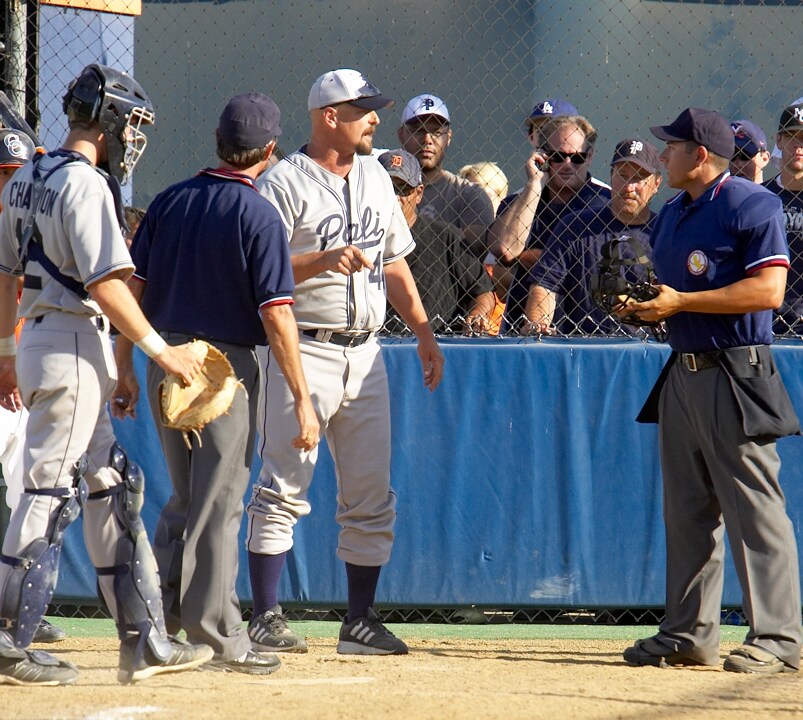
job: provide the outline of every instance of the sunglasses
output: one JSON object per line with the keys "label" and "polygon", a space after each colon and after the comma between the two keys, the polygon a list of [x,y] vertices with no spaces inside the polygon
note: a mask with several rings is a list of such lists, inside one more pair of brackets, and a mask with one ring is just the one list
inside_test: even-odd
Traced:
{"label": "sunglasses", "polygon": [[398,185],[394,183],[393,187],[395,195],[398,196],[406,197],[410,195],[416,191],[416,186],[404,185]]}
{"label": "sunglasses", "polygon": [[587,161],[589,154],[588,152],[581,152],[569,153],[553,150],[543,149],[542,152],[546,155],[547,159],[550,164],[562,164],[568,159],[575,165],[581,165]]}
{"label": "sunglasses", "polygon": [[751,161],[755,156],[747,153],[741,150],[737,150],[732,157],[732,161],[736,161],[747,162]]}

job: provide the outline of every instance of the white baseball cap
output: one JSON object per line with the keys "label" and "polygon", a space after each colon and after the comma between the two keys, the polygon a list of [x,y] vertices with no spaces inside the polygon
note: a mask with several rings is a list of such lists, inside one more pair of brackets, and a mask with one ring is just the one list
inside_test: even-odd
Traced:
{"label": "white baseball cap", "polygon": [[318,109],[346,102],[365,109],[376,110],[394,105],[394,100],[382,95],[380,90],[363,76],[360,72],[350,69],[339,69],[325,73],[316,80],[310,91],[308,102],[308,110]]}
{"label": "white baseball cap", "polygon": [[411,99],[406,105],[403,110],[401,118],[401,123],[406,124],[418,118],[433,115],[442,118],[446,123],[450,123],[450,116],[446,104],[439,98],[431,94],[422,94]]}

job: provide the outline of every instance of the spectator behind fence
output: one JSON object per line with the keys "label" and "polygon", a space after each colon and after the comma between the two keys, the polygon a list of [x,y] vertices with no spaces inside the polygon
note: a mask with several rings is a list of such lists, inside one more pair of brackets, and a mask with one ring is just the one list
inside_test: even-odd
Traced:
{"label": "spectator behind fence", "polygon": [[420,216],[455,226],[461,231],[467,245],[479,259],[483,259],[487,252],[485,233],[494,216],[492,205],[486,193],[476,185],[444,169],[443,165],[452,137],[450,114],[444,102],[432,94],[424,94],[413,98],[406,105],[401,116],[401,124],[397,131],[398,138],[404,150],[415,156],[421,166],[424,183],[424,196],[418,211]]}
{"label": "spectator behind fence", "polygon": [[[483,188],[489,196],[495,214],[501,202],[508,194],[508,179],[496,163],[490,162],[479,162],[469,165],[463,166],[458,173],[461,177]],[[494,284],[494,309],[489,320],[488,334],[497,335],[499,331],[504,310],[504,302],[509,284],[503,281],[510,276],[507,272],[500,273],[502,282],[498,282],[494,274],[494,266],[496,259],[492,253],[488,252],[483,262],[486,269]]]}
{"label": "spectator behind fence", "polygon": [[781,462],[774,439],[799,432],[800,424],[772,357],[772,310],[782,302],[789,262],[780,200],[758,184],[730,176],[727,170],[735,142],[726,118],[714,111],[688,107],[669,125],[651,127],[652,134],[668,143],[661,156],[667,172],[667,183],[681,192],[661,209],[652,233],[653,259],[660,284],[657,298],[630,306],[645,321],[666,320],[672,354],[638,417],[640,422],[657,422],[663,481],[663,513],[666,536],[666,613],[656,635],[638,641],[623,654],[630,665],[718,665],[720,660],[720,626],[726,531],[743,596],[743,607],[750,627],[743,644],[732,650],[722,665],[725,671],[764,674],[797,671],[801,657],[801,600],[796,539],[778,477]]}
{"label": "spectator behind fence", "polygon": [[491,201],[492,207],[495,214],[501,202],[508,195],[508,180],[501,168],[495,162],[478,162],[473,164],[462,166],[457,175],[485,190]]}
{"label": "spectator behind fence", "polygon": [[131,206],[125,206],[124,213],[125,223],[128,229],[124,233],[124,237],[126,244],[130,249],[133,239],[146,211],[142,208]]}
{"label": "spectator behind fence", "polygon": [[730,125],[734,134],[735,144],[735,151],[728,168],[734,177],[742,177],[751,181],[759,183],[763,183],[763,170],[768,165],[770,158],[766,137],[763,131],[760,127],[748,120],[733,120]]}
{"label": "spectator behind fence", "polygon": [[550,233],[561,218],[568,214],[590,208],[603,208],[610,199],[610,187],[590,175],[588,168],[593,155],[597,132],[588,120],[581,116],[564,116],[550,119],[542,125],[539,132],[543,142],[529,156],[525,164],[528,178],[525,187],[519,192],[506,198],[501,205],[496,219],[488,231],[490,249],[499,260],[496,267],[515,265],[514,277],[507,295],[502,332],[518,332],[525,317],[529,272],[540,255]]}
{"label": "spectator behind fence", "polygon": [[[636,242],[649,256],[649,236],[655,215],[648,206],[661,184],[659,152],[651,143],[635,136],[617,143],[611,163],[611,201],[601,208],[585,210],[565,217],[558,223],[541,257],[530,273],[530,287],[526,310],[528,324],[526,330],[533,333],[553,334],[557,295],[561,297],[561,317],[557,328],[561,334],[612,334],[623,331],[632,332],[632,326],[621,325],[595,306],[590,295],[589,277],[600,261],[602,244],[626,235]],[[646,281],[634,267],[634,276],[626,278],[632,282]],[[622,246],[623,257],[633,257],[633,247]]]}
{"label": "spectator behind fence", "polygon": [[[409,152],[399,149],[385,152],[378,159],[392,179],[394,190],[415,242],[415,249],[406,257],[419,291],[425,309],[435,332],[460,329],[466,332],[487,333],[495,302],[491,280],[480,261],[466,248],[458,230],[452,226],[419,215],[417,209],[424,192],[422,175],[418,161]],[[393,331],[405,327],[393,310],[385,327]],[[464,327],[458,328],[462,318]]]}
{"label": "spectator behind fence", "polygon": [[784,212],[786,236],[790,254],[790,266],[784,303],[778,311],[773,331],[778,335],[792,331],[800,333],[800,322],[803,317],[803,99],[800,101],[785,108],[781,114],[776,141],[780,154],[780,174],[762,184],[780,197],[784,207]]}

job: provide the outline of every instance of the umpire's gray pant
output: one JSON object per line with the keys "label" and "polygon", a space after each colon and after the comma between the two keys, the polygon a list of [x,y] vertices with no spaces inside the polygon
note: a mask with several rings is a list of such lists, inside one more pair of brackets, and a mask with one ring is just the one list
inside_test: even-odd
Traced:
{"label": "umpire's gray pant", "polygon": [[660,447],[664,489],[664,514],[667,547],[666,616],[660,627],[658,638],[677,651],[707,664],[718,664],[721,599],[723,583],[724,533],[726,528],[742,593],[744,609],[750,628],[745,642],[767,650],[794,668],[799,668],[801,641],[801,598],[796,539],[785,508],[785,499],[778,480],[780,462],[774,441],[755,440],[744,435],[740,414],[726,373],[718,367],[693,373],[678,361],[671,370],[660,399]]}
{"label": "umpire's gray pant", "polygon": [[[244,494],[248,486],[254,452],[256,401],[259,390],[259,369],[254,348],[213,342],[227,356],[237,377],[243,382],[246,392],[238,390],[229,411],[201,430],[202,447],[194,437],[189,451],[179,431],[165,428],[156,422],[174,492],[160,514],[155,532],[153,547],[159,568],[167,629],[173,634],[184,628],[189,642],[210,644],[217,656],[225,660],[236,659],[251,649],[251,643],[242,626],[242,617],[236,590],[239,557],[238,536],[242,520]],[[147,372],[148,395],[154,418],[159,418],[158,386],[165,374],[153,361],[149,361]],[[193,338],[179,333],[163,333],[169,344],[181,344]]]}

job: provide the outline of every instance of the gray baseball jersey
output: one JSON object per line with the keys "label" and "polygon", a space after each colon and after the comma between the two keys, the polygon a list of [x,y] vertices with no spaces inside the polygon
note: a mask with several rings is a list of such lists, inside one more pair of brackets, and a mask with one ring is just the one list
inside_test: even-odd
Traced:
{"label": "gray baseball jersey", "polygon": [[261,193],[271,201],[279,211],[286,228],[292,256],[354,244],[365,253],[375,267],[347,276],[334,272],[327,272],[296,284],[294,313],[300,329],[323,329],[341,331],[377,330],[384,322],[386,306],[383,266],[407,255],[415,246],[393,190],[390,178],[382,166],[371,156],[355,156],[352,168],[345,180],[321,167],[300,150],[284,159],[261,178],[258,184]]}
{"label": "gray baseball jersey", "polygon": [[[34,235],[42,245],[46,256],[57,266],[61,273],[86,285],[101,279],[113,272],[122,269],[132,272],[134,267],[117,221],[112,195],[104,178],[90,165],[80,162],[71,162],[56,170],[47,178],[35,216],[37,231]],[[0,272],[22,275],[17,228],[24,224],[29,212],[31,197],[33,164],[29,163],[18,170],[5,188],[2,198],[3,211],[0,216]],[[27,282],[20,303],[19,316],[33,318],[55,310],[80,315],[94,316],[101,314],[100,307],[92,299],[83,300],[52,277],[32,258],[26,269],[26,276],[39,278],[41,282]],[[64,159],[57,157],[45,156],[38,162],[42,176]]]}

